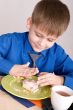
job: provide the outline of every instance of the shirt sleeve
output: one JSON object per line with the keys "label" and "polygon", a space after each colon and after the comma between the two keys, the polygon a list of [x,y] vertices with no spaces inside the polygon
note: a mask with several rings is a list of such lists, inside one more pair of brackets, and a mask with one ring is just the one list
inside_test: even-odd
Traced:
{"label": "shirt sleeve", "polygon": [[0,73],[4,74],[2,73],[8,74],[10,69],[11,69],[14,64],[8,60],[7,59],[6,57],[9,51],[11,44],[11,39],[10,34],[5,34],[1,36],[0,37]]}
{"label": "shirt sleeve", "polygon": [[54,71],[56,75],[59,75],[64,76],[64,85],[69,87],[73,89],[73,61],[65,52],[61,47],[58,47],[56,51],[56,58]]}

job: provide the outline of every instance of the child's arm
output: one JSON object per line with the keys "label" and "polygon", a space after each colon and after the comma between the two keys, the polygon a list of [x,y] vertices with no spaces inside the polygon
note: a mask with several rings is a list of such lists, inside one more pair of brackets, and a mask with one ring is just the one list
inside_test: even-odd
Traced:
{"label": "child's arm", "polygon": [[57,75],[65,77],[64,78],[64,85],[69,87],[73,89],[73,60],[69,57],[70,56],[66,54],[63,48],[59,47],[58,47],[56,51],[57,51],[55,64],[54,71],[54,73]]}
{"label": "child's arm", "polygon": [[1,36],[0,37],[0,73],[4,74],[8,74],[10,69],[11,69],[14,64],[14,63],[8,60],[8,58],[6,58],[8,54],[9,50],[10,49],[12,40],[9,34],[5,34]]}
{"label": "child's arm", "polygon": [[[69,87],[73,89],[73,61],[72,60],[65,52],[61,47],[58,47],[56,51],[56,58],[53,73],[54,71],[54,74],[52,73],[47,72],[47,74],[40,76],[39,75],[38,82],[38,83],[42,85],[42,86],[45,85],[57,85],[61,84]],[[43,78],[44,77],[46,78]]]}
{"label": "child's arm", "polygon": [[[13,33],[14,34],[7,34],[0,36],[0,73],[6,75],[4,74],[9,74],[10,72],[11,75],[18,76],[25,76],[25,73],[28,73],[28,75],[26,76],[31,76],[31,75],[36,74],[37,69],[36,68],[32,68],[28,67],[29,66],[26,64],[22,65],[19,64],[18,66],[18,62],[17,59],[18,61],[18,56],[20,53],[20,48],[18,51],[19,46],[19,42],[21,41],[18,41],[18,37]],[[15,62],[14,59],[13,58],[15,58]],[[17,45],[16,43],[17,41]],[[16,50],[16,54],[15,52]],[[27,67],[25,66],[27,65]],[[29,73],[30,72],[30,74]]]}

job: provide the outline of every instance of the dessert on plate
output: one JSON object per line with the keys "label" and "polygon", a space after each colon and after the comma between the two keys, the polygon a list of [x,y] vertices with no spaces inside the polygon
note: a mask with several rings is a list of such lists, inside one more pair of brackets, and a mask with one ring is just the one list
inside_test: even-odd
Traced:
{"label": "dessert on plate", "polygon": [[23,79],[23,87],[27,90],[28,90],[32,92],[37,92],[39,89],[39,84],[38,86],[37,81],[32,79],[33,80],[29,79],[25,79],[24,81]]}

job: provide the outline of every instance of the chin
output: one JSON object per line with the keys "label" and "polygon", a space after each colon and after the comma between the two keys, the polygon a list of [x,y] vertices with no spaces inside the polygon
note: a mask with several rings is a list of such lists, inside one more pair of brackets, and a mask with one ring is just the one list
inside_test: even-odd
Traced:
{"label": "chin", "polygon": [[34,48],[34,51],[39,52],[44,51],[41,49]]}

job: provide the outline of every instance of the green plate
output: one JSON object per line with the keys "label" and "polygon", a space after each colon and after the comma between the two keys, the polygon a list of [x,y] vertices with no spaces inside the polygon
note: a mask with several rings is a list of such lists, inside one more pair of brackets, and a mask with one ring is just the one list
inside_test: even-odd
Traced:
{"label": "green plate", "polygon": [[[49,86],[41,87],[37,92],[33,93],[23,88],[22,83],[23,78],[14,78],[14,77],[10,75],[6,75],[8,76],[3,77],[1,83],[3,88],[10,93],[18,97],[32,100],[39,100],[44,99],[50,97],[50,96],[51,92],[50,94],[51,91]],[[35,80],[38,78],[35,76],[33,77],[31,78]]]}

